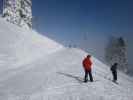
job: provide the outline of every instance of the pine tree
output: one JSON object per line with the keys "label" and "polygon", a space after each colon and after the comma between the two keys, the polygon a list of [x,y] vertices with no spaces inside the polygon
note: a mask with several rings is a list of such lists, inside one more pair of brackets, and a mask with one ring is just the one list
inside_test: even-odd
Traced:
{"label": "pine tree", "polygon": [[124,39],[122,38],[124,37],[120,37],[118,38],[112,37],[111,40],[110,40],[108,45],[106,49],[106,61],[111,65],[116,62],[118,63],[118,68],[123,71],[126,72],[128,71],[128,67],[127,54],[127,46]]}
{"label": "pine tree", "polygon": [[32,11],[31,6],[32,8],[32,4],[31,0],[4,0],[3,6],[4,6],[3,12],[3,16],[6,20],[10,22],[18,25],[22,27],[29,28],[33,27],[32,26]]}

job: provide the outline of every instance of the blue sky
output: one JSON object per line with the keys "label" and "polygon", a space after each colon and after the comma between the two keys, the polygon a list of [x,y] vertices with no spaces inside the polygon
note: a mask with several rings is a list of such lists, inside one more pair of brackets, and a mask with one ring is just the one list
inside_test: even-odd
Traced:
{"label": "blue sky", "polygon": [[[133,48],[132,44],[133,28],[133,0],[32,0],[33,4],[33,24],[34,28],[42,34],[43,34],[57,41],[67,45],[70,43],[76,44],[81,46],[82,47],[85,41],[86,42],[88,43],[88,47],[86,47],[92,54],[96,55],[100,54],[99,57],[104,56],[104,44],[108,41],[104,38],[106,37],[113,36],[124,36],[128,42],[130,50],[129,48],[130,53],[129,54],[130,62],[132,62],[132,58],[133,54],[132,52]],[[84,40],[86,35],[82,35],[85,34],[89,37],[87,41]],[[101,52],[99,53],[99,51],[103,51],[101,54]],[[98,54],[94,54],[97,52]]]}
{"label": "blue sky", "polygon": [[133,32],[133,11],[132,13],[133,7],[133,0],[32,0],[33,2],[33,6],[34,26],[40,33],[57,38],[61,40],[74,39],[80,39],[80,38],[84,33],[88,33],[89,35],[93,37],[93,35],[97,37],[114,34],[131,35]]}

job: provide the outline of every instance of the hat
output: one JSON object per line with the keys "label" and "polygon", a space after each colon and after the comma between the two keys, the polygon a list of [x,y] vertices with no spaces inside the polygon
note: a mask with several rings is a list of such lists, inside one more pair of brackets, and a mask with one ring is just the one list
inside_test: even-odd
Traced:
{"label": "hat", "polygon": [[90,58],[91,56],[92,55],[87,55],[87,58]]}

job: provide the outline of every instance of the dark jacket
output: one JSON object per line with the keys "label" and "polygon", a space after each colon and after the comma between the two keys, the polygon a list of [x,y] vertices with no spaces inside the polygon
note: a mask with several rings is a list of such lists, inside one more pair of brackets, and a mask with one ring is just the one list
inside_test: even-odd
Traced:
{"label": "dark jacket", "polygon": [[112,65],[110,69],[112,72],[116,72],[117,70],[117,64],[113,64],[115,65]]}

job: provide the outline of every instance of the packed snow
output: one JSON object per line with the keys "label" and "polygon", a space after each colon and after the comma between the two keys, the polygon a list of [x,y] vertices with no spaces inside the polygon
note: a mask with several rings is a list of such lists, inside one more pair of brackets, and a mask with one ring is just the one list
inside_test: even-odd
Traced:
{"label": "packed snow", "polygon": [[62,48],[63,46],[46,37],[41,36],[41,35],[34,31],[30,30],[22,29],[12,24],[10,24],[2,19],[0,17],[0,65],[1,71],[5,69],[11,68],[15,68],[24,65],[22,64],[27,64],[41,57],[53,52],[57,51],[57,50]]}
{"label": "packed snow", "polygon": [[0,100],[133,100],[133,79],[128,76],[118,71],[118,84],[113,83],[111,80],[112,76],[110,71],[108,67],[100,61],[94,57],[92,57],[93,65],[93,72],[94,82],[83,83],[84,72],[82,66],[82,62],[83,58],[88,54],[82,50],[74,48],[66,48],[52,40],[44,36],[42,36],[36,32],[32,30],[28,30],[22,29],[12,24],[7,23],[7,22],[0,18]]}

